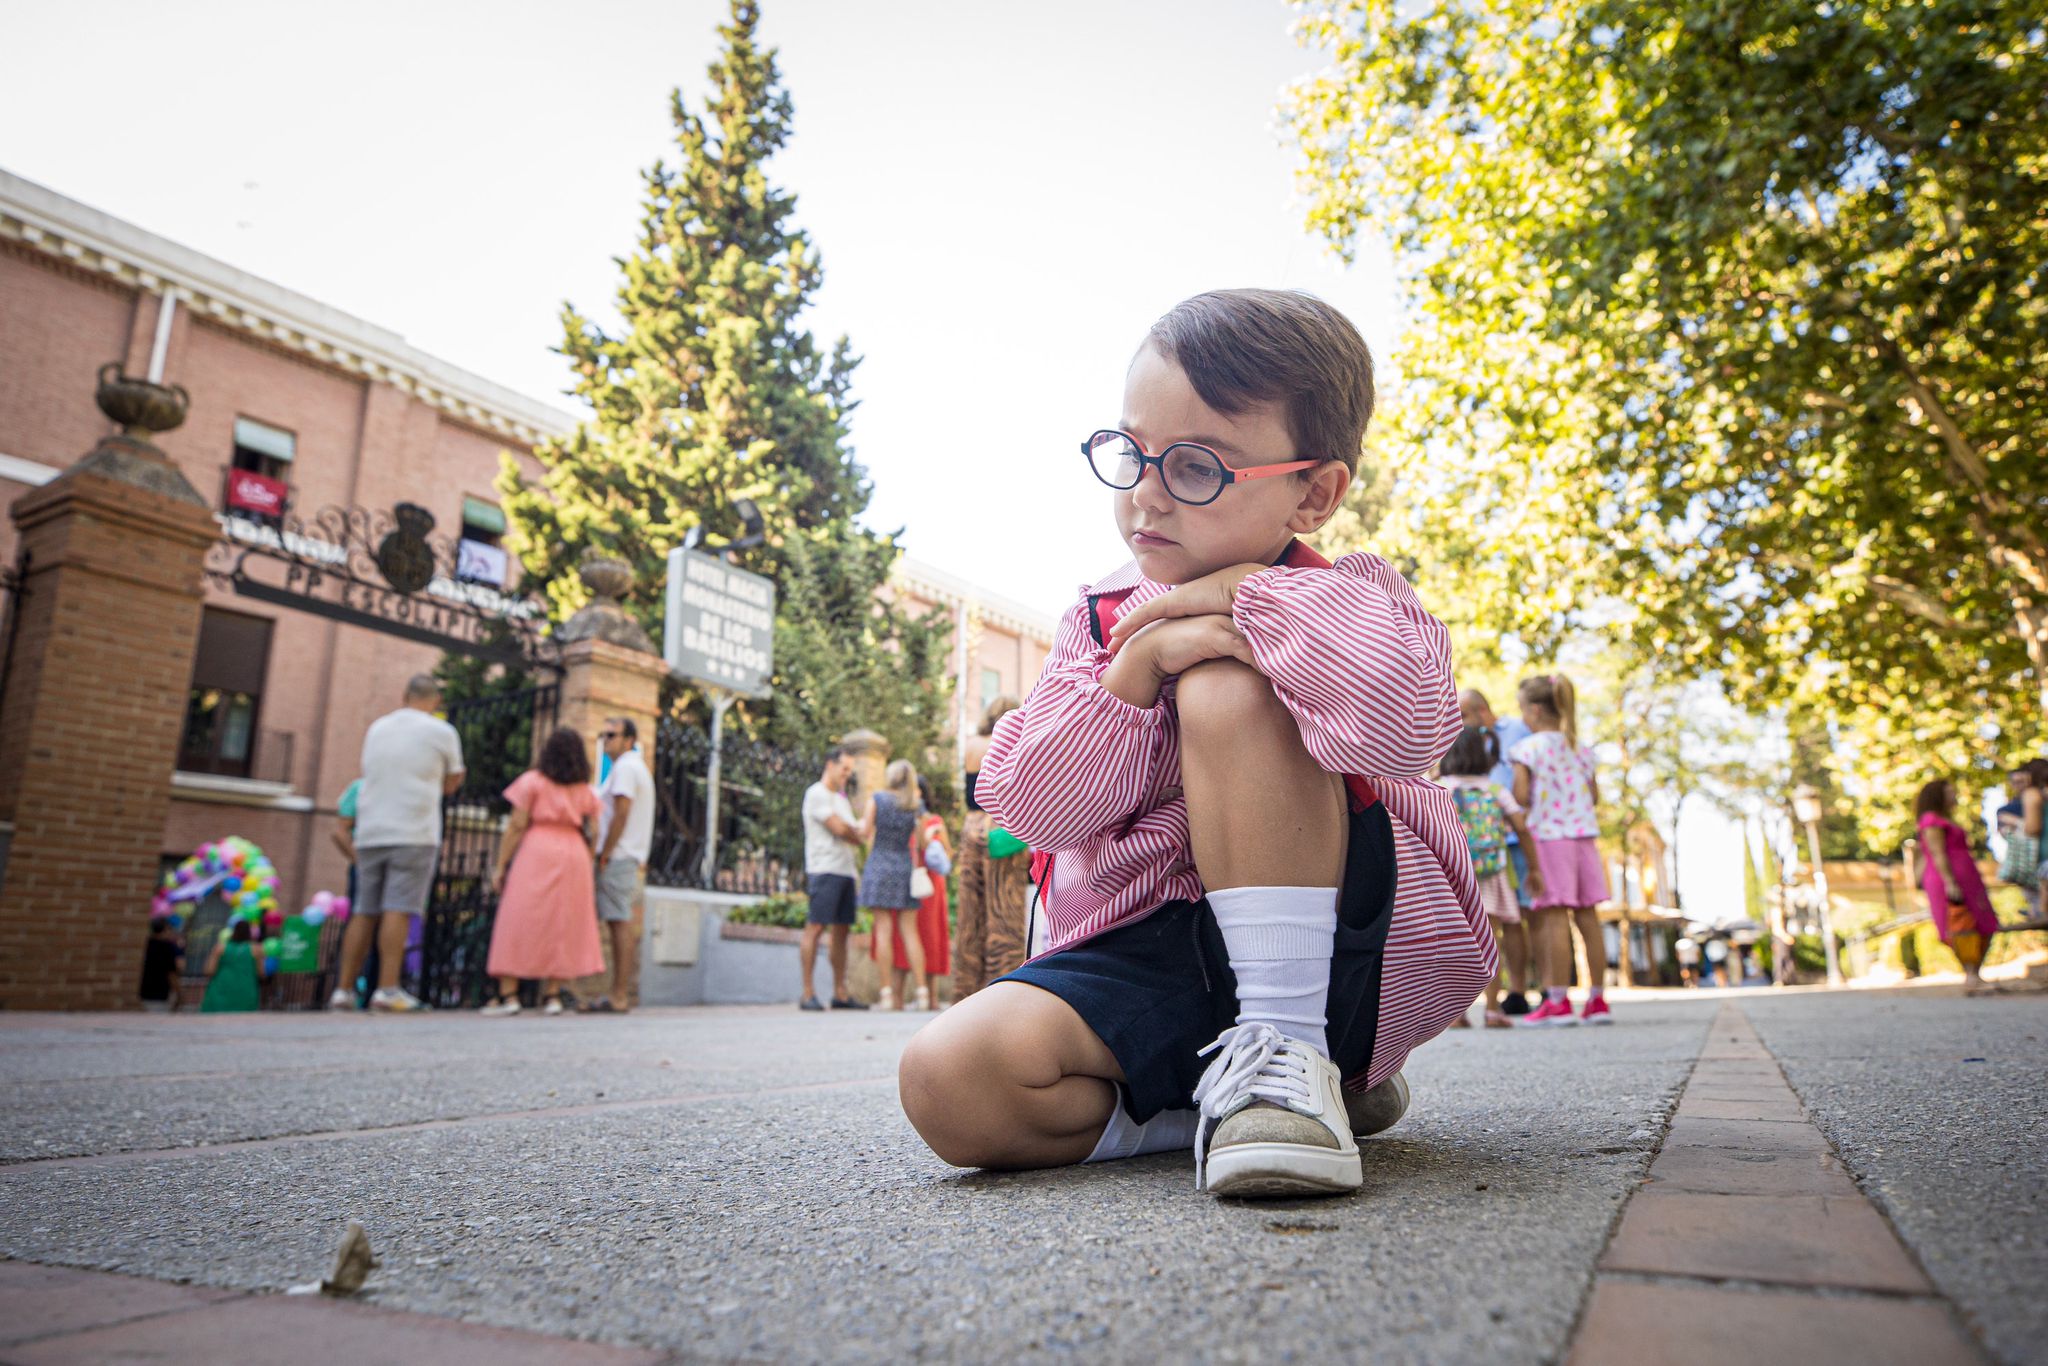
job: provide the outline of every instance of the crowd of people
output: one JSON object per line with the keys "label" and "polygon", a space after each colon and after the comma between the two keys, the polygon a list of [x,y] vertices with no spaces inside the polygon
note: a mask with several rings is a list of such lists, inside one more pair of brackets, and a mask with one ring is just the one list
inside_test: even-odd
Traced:
{"label": "crowd of people", "polygon": [[[1981,974],[1992,939],[2002,928],[1992,905],[1990,891],[1976,861],[1974,840],[1957,818],[1960,794],[1954,781],[1937,777],[1920,788],[1915,805],[1915,831],[1903,848],[1908,880],[1920,882],[1937,935],[1963,968],[1966,995],[1987,994],[1993,990]],[[2044,804],[2048,804],[2048,759],[2030,758],[2008,773],[2007,800],[1997,811],[1994,825],[2004,850],[1997,867],[1998,878],[2025,891],[2035,924],[2048,915],[2048,879],[2043,878]]]}
{"label": "crowd of people", "polygon": [[[962,778],[967,814],[957,843],[933,806],[931,784],[907,759],[888,764],[880,787],[854,806],[855,764],[851,753],[836,747],[828,753],[819,779],[806,791],[802,805],[809,907],[799,949],[801,1010],[868,1010],[852,993],[848,976],[848,939],[861,911],[871,918],[870,952],[883,977],[875,1005],[883,1010],[930,1010],[939,1004],[941,980],[950,976],[953,1001],[963,1000],[1023,962],[1026,952],[1029,850],[989,818],[977,800],[976,782],[995,724],[1020,703],[1007,695],[990,702],[978,732],[964,745]],[[815,992],[816,959],[821,941],[825,943],[833,988],[828,1002]],[[946,878],[958,870],[959,905],[951,906]]]}
{"label": "crowd of people", "polygon": [[[502,793],[510,809],[483,890],[497,899],[485,967],[494,988],[479,1009],[492,1018],[522,1013],[521,982],[535,982],[540,1012],[555,1016],[567,1009],[565,982],[608,973],[605,992],[578,1005],[584,1012],[617,1013],[631,1009],[637,981],[638,933],[655,813],[654,783],[630,717],[605,719],[597,737],[604,772],[594,776],[587,739],[573,727],[558,727],[542,738],[536,762]],[[349,898],[354,910],[344,931],[330,1008],[409,1014],[424,1007],[399,981],[431,896],[441,851],[442,798],[459,790],[466,776],[459,735],[439,714],[443,691],[430,674],[411,679],[400,707],[371,724],[363,741],[360,776],[339,801],[335,843],[350,863]],[[361,981],[375,982],[364,999],[357,994]]]}
{"label": "crowd of people", "polygon": [[[1438,763],[1438,780],[1452,795],[1502,969],[1484,986],[1484,1024],[1492,1028],[1612,1024],[1613,1016],[1605,997],[1606,948],[1596,907],[1609,898],[1609,885],[1597,846],[1599,793],[1594,753],[1578,736],[1575,686],[1561,673],[1526,678],[1517,689],[1518,717],[1499,719],[1483,693],[1469,688],[1458,696],[1463,729]],[[1567,995],[1573,973],[1572,931],[1577,930],[1591,977],[1582,1009],[1575,1015]],[[1531,975],[1542,984],[1542,1003],[1516,1016],[1503,1007],[1503,976],[1514,1006]]]}

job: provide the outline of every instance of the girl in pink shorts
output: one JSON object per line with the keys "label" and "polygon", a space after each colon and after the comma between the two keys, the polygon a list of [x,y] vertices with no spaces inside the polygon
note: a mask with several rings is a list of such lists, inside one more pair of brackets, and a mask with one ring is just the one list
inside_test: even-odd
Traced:
{"label": "girl in pink shorts", "polygon": [[[1543,675],[1524,680],[1516,692],[1522,717],[1533,733],[1510,748],[1516,799],[1525,807],[1544,887],[1533,899],[1532,927],[1546,1000],[1521,1020],[1522,1025],[1539,1027],[1613,1022],[1604,995],[1606,951],[1596,907],[1610,896],[1606,874],[1596,843],[1598,794],[1593,751],[1578,742],[1574,686],[1563,675]],[[1592,980],[1582,1017],[1574,1017],[1566,992],[1571,966],[1571,925],[1578,927]]]}

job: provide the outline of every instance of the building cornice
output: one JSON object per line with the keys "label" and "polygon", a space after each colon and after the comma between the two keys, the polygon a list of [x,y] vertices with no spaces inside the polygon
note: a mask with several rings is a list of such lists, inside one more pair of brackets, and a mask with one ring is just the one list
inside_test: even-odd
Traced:
{"label": "building cornice", "polygon": [[926,600],[948,606],[973,605],[984,624],[1015,633],[1049,649],[1055,641],[1058,619],[924,562],[905,556],[898,560],[892,577],[904,590]]}
{"label": "building cornice", "polygon": [[398,334],[185,247],[0,169],[0,240],[16,241],[76,267],[148,293],[170,293],[198,316],[351,373],[387,383],[458,420],[528,445],[572,431],[577,419],[421,351]]}

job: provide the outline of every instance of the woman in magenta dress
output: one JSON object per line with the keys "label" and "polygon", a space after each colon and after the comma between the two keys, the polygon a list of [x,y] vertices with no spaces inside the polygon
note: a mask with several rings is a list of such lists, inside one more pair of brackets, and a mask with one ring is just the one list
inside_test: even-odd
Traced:
{"label": "woman in magenta dress", "polygon": [[561,1014],[560,981],[605,971],[596,914],[593,858],[600,801],[590,783],[591,765],[583,737],[567,726],[550,734],[535,768],[521,775],[504,793],[513,808],[496,860],[495,882],[501,889],[486,970],[499,980],[499,997],[482,1010],[487,1015],[513,1015],[521,1010],[516,995],[519,979],[540,979],[545,1014]]}
{"label": "woman in magenta dress", "polygon": [[1991,937],[1999,926],[1970,847],[1968,834],[1951,819],[1957,796],[1953,784],[1938,778],[1922,787],[1916,803],[1921,880],[1937,932],[1964,968],[1966,994],[1975,995],[1989,990],[1979,972]]}

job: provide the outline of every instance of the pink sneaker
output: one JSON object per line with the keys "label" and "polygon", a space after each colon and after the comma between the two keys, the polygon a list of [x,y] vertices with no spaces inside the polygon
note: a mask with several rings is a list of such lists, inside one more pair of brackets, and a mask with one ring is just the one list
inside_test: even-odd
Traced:
{"label": "pink sneaker", "polygon": [[1586,1025],[1610,1025],[1614,1022],[1612,1013],[1603,997],[1593,997],[1588,1000],[1582,1011],[1581,1020]]}
{"label": "pink sneaker", "polygon": [[1578,1022],[1567,1000],[1562,999],[1552,1000],[1547,998],[1537,1009],[1521,1017],[1519,1024],[1522,1028],[1575,1026]]}

